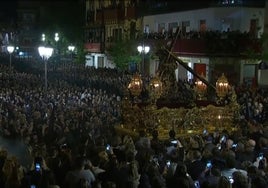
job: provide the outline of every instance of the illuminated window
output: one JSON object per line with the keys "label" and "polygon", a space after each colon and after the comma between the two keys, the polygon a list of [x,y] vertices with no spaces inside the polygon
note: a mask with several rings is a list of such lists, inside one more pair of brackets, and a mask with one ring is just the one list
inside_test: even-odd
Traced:
{"label": "illuminated window", "polygon": [[236,5],[244,3],[243,2],[243,0],[220,0],[219,3],[223,5]]}

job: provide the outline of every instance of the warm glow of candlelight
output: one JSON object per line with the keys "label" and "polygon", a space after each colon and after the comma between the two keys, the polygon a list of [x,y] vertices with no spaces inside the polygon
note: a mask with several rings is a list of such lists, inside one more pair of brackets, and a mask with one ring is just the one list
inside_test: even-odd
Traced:
{"label": "warm glow of candlelight", "polygon": [[224,75],[223,73],[221,77],[220,76],[216,83],[216,90],[218,97],[223,98],[227,95],[229,88],[229,84],[227,79]]}

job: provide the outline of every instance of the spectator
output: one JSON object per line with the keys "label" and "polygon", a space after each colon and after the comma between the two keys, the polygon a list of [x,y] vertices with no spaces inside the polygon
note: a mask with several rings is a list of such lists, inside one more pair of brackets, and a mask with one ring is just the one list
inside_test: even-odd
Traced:
{"label": "spectator", "polygon": [[167,188],[171,188],[179,186],[179,187],[186,188],[192,188],[194,187],[194,183],[191,177],[187,172],[187,167],[182,163],[178,163],[175,171],[174,175],[170,181],[171,182],[167,182]]}
{"label": "spectator", "polygon": [[203,177],[206,170],[206,163],[200,159],[202,159],[202,157],[201,152],[196,150],[190,150],[189,153],[190,157],[190,161],[188,165],[187,166],[188,171],[190,176],[191,176],[194,181],[199,180]]}
{"label": "spectator", "polygon": [[74,165],[73,170],[69,171],[66,176],[65,179],[65,187],[73,188],[85,186],[90,187],[92,187],[94,182],[96,181],[95,177],[91,170],[87,169],[85,169],[85,162],[83,157],[77,156],[79,157],[76,157]]}
{"label": "spectator", "polygon": [[225,176],[227,178],[231,177],[234,172],[238,171],[242,173],[246,178],[247,176],[247,171],[240,169],[235,168],[236,163],[235,156],[233,152],[228,152],[230,153],[226,153],[226,156],[225,154],[224,158],[226,162],[225,169],[221,171],[222,176]]}
{"label": "spectator", "polygon": [[162,142],[158,137],[158,132],[157,130],[153,130],[152,134],[152,138],[150,142],[151,146],[150,146],[156,155],[157,155],[163,152],[164,150],[164,146]]}
{"label": "spectator", "polygon": [[219,179],[218,183],[217,188],[232,188],[232,184],[231,184],[229,179],[227,177],[223,176],[222,175]]}
{"label": "spectator", "polygon": [[245,188],[250,187],[249,184],[247,177],[248,176],[246,176],[240,171],[237,171],[233,172],[233,173],[231,177],[233,178],[233,180],[232,187],[235,188]]}
{"label": "spectator", "polygon": [[50,186],[51,184],[55,185],[54,175],[52,171],[49,170],[47,166],[45,161],[43,158],[43,157],[38,156],[37,158],[36,156],[32,165],[31,169],[28,173],[24,178],[26,178],[27,181],[28,179],[28,186],[33,185],[34,185],[38,188],[46,188]]}
{"label": "spectator", "polygon": [[[266,128],[264,122],[267,109],[267,95],[259,90],[253,92],[246,91],[238,96],[238,100],[245,109],[241,110],[241,117],[245,117],[244,122],[239,122],[241,130],[237,135],[224,132],[227,142],[221,143],[221,149],[216,147],[222,133],[210,134],[201,136],[197,135],[177,139],[175,130],[171,130],[163,148],[159,147],[161,143],[156,132],[153,132],[153,140],[146,136],[145,132],[141,132],[138,139],[125,134],[117,135],[113,127],[122,121],[121,102],[125,85],[129,80],[130,76],[116,70],[78,67],[76,76],[68,69],[65,75],[51,69],[48,92],[46,96],[42,90],[43,83],[38,74],[13,72],[5,75],[5,68],[2,69],[0,99],[1,110],[0,117],[0,131],[2,136],[13,139],[18,138],[23,140],[27,145],[28,149],[32,156],[41,156],[41,171],[36,172],[35,168],[27,169],[25,176],[19,183],[20,176],[17,170],[22,168],[18,165],[14,168],[7,168],[9,159],[6,152],[0,153],[0,164],[2,168],[1,181],[1,187],[22,185],[20,186],[29,188],[30,183],[41,179],[43,188],[50,185],[65,187],[64,177],[76,186],[97,186],[94,182],[105,187],[115,186],[120,187],[174,187],[173,183],[186,187],[193,186],[193,178],[202,186],[219,186],[224,184],[227,188],[230,184],[223,183],[227,178],[221,177],[219,171],[229,178],[230,173],[247,171],[252,183],[255,187],[260,183],[261,188],[263,180],[256,182],[260,177],[266,180],[266,164],[257,160],[255,172],[250,167],[250,163],[254,162],[260,151],[265,153],[266,145]],[[88,162],[81,165],[77,160],[77,154],[91,160],[94,166]],[[245,185],[238,174],[236,181],[236,186]],[[208,170],[205,165],[209,159],[213,165],[212,169]],[[233,141],[238,144],[235,149],[231,147]],[[106,150],[107,143],[112,147],[111,151]],[[167,169],[167,161],[171,161],[171,166]],[[86,175],[87,181],[80,181],[80,176],[84,180]],[[80,165],[69,166],[75,162]],[[189,167],[188,174],[185,166]],[[46,161],[49,168],[45,166]],[[165,170],[169,170],[168,175]]]}

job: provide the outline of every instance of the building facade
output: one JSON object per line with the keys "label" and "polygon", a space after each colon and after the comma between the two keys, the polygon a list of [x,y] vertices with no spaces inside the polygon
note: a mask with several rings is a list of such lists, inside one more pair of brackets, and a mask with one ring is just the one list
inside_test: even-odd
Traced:
{"label": "building facade", "polygon": [[[112,60],[108,58],[105,49],[116,39],[123,39],[134,38],[141,34],[144,36],[144,41],[151,45],[151,49],[155,50],[156,43],[168,44],[170,41],[175,40],[172,52],[196,72],[203,75],[208,80],[213,82],[224,72],[236,84],[257,82],[263,85],[263,73],[258,70],[258,65],[262,59],[248,57],[247,50],[252,51],[260,56],[261,48],[258,43],[251,43],[256,39],[257,42],[264,33],[266,8],[263,3],[254,4],[248,1],[209,1],[208,2],[190,7],[185,2],[182,7],[179,3],[161,1],[153,4],[152,1],[94,1],[86,1],[86,23],[85,36],[86,42],[85,47],[88,53],[87,65],[98,67],[114,67]],[[194,76],[181,66],[179,64],[176,70],[177,79],[188,80],[195,80]],[[154,58],[145,66],[148,75],[154,75],[157,71],[160,59]],[[208,40],[206,37],[210,34],[216,34],[220,36],[219,41],[215,40]],[[227,49],[217,48],[212,53],[211,49],[216,45],[225,45]],[[240,41],[234,40],[231,37],[244,35]],[[246,37],[253,39],[250,44],[242,40]],[[222,40],[226,39],[224,43],[220,44]],[[173,10],[168,13],[167,9]],[[237,52],[232,51],[237,48]]]}
{"label": "building facade", "polygon": [[[247,57],[238,56],[233,53],[228,51],[223,53],[219,51],[213,54],[209,54],[206,49],[208,46],[204,40],[204,36],[209,32],[220,35],[223,38],[234,33],[245,33],[259,41],[264,32],[265,14],[265,7],[260,7],[256,8],[252,7],[211,7],[207,8],[177,12],[144,16],[143,19],[143,27],[148,36],[159,34],[167,41],[174,37],[177,28],[179,28],[179,33],[172,52],[175,54],[197,73],[204,76],[207,80],[211,80],[211,71],[216,71],[209,68],[215,63],[219,70],[226,71],[225,74],[236,80],[236,83],[249,82],[251,85],[253,81],[257,81],[262,84],[263,82],[262,76],[258,72],[258,65],[261,59],[251,59]],[[179,64],[176,72],[177,78],[184,80],[192,80],[194,76],[181,66]],[[214,76],[221,76],[220,71],[214,74]],[[154,72],[157,67],[152,65]],[[237,48],[242,44],[237,43]],[[211,41],[216,43],[221,41]],[[222,61],[229,61],[227,63]]]}
{"label": "building facade", "polygon": [[110,45],[112,43],[119,40],[135,39],[138,33],[141,29],[141,19],[139,19],[138,14],[137,7],[138,1],[129,0],[121,1],[108,1],[90,0],[86,2],[86,15],[85,38],[85,49],[87,53],[86,58],[86,65],[90,66],[99,67],[113,67],[115,66],[110,58],[106,55],[106,50]]}

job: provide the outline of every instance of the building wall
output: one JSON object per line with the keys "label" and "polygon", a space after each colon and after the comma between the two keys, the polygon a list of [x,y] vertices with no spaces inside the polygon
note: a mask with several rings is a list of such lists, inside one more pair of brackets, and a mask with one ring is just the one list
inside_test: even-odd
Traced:
{"label": "building wall", "polygon": [[[251,24],[252,20],[256,20],[256,26],[254,32],[256,33],[256,37],[260,37],[264,31],[264,29],[268,24],[265,24],[265,8],[239,7],[212,7],[208,8],[205,8],[185,11],[161,14],[149,15],[139,18],[132,19],[126,19],[122,22],[105,23],[106,40],[113,35],[113,29],[121,28],[123,32],[123,39],[127,39],[128,37],[129,26],[132,20],[136,22],[136,28],[139,33],[147,32],[152,33],[167,32],[171,30],[174,32],[178,25],[182,31],[183,27],[183,24],[189,25],[185,29],[186,32],[195,31],[218,31],[222,32],[231,31],[250,32]],[[244,67],[242,63],[246,60],[228,59],[229,62],[233,62],[225,66],[225,62],[217,64],[216,68],[218,67],[224,71],[231,73],[224,73],[237,81],[243,82],[244,77],[250,76],[248,75],[249,70],[245,70],[251,66]],[[184,59],[189,59],[189,61],[184,61],[192,68],[196,67],[196,64],[204,64],[207,66],[205,76],[207,80],[211,80],[210,76],[212,75],[221,75],[222,71],[215,73],[216,69],[210,70],[211,64],[215,64],[215,59],[208,56],[206,57],[202,54],[191,55],[191,52],[187,52],[188,56],[183,56]],[[177,78],[182,79],[186,78],[189,79],[193,79],[189,73],[181,67],[178,66],[177,73]],[[158,59],[150,60],[149,69],[149,74],[154,75],[158,67],[159,61]],[[104,5],[93,0],[95,4],[92,10],[100,8],[103,6],[110,6],[108,2]],[[230,72],[229,70],[233,63],[236,63],[235,68]],[[254,60],[253,65],[257,63],[258,60]],[[219,62],[221,58],[217,58],[216,62]],[[258,76],[256,75],[249,75],[255,78]],[[201,21],[205,21],[203,25],[201,25]],[[180,57],[180,53],[174,52]],[[214,70],[213,74],[210,72]],[[95,6],[97,2],[98,6]]]}
{"label": "building wall", "polygon": [[250,19],[258,19],[258,26],[260,27],[260,31],[263,31],[264,19],[264,8],[244,8],[246,7],[241,8],[233,7],[228,8],[220,7],[215,8],[210,8],[194,10],[181,12],[170,13],[166,14],[145,16],[144,19],[143,26],[149,26],[150,32],[159,32],[159,25],[164,24],[166,32],[168,29],[168,23],[176,23],[180,26],[182,26],[182,22],[189,21],[190,23],[190,31],[200,31],[200,20],[206,20],[206,27],[208,31],[213,30],[213,31],[222,31],[227,28],[223,25],[229,25],[232,32],[238,30],[242,32],[248,32],[250,27]]}

